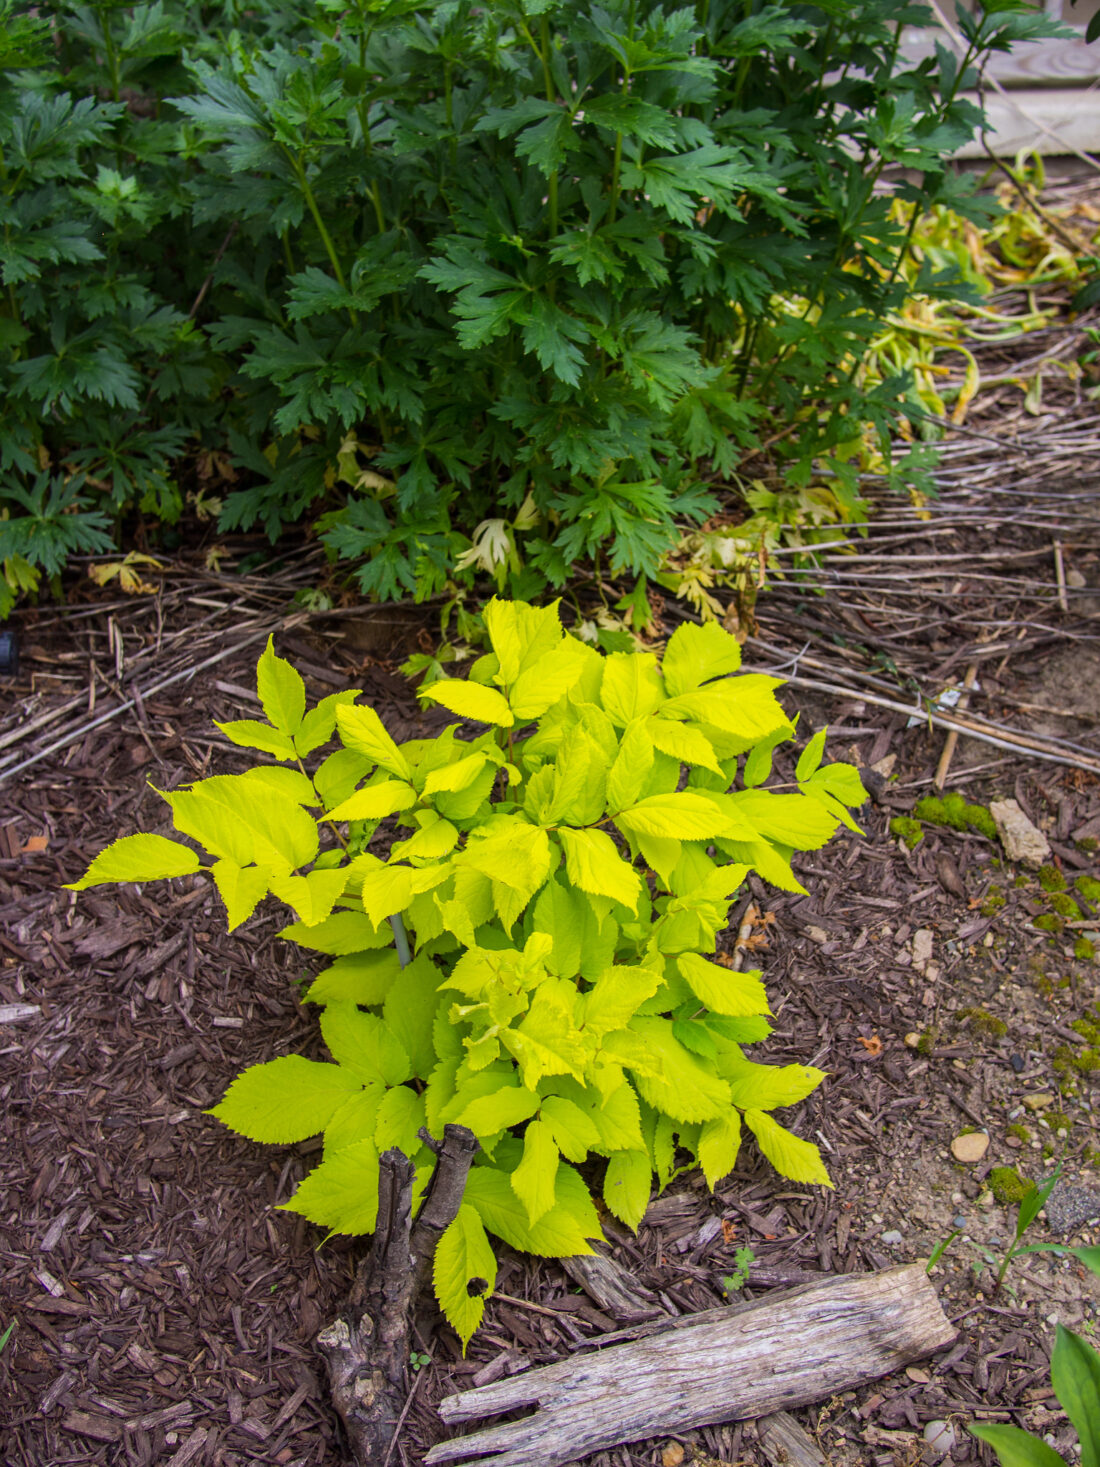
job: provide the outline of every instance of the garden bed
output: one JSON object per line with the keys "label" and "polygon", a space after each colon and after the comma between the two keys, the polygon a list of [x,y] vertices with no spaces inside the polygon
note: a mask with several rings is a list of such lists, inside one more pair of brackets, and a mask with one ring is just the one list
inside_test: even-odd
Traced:
{"label": "garden bed", "polygon": [[[820,1065],[829,1078],[787,1121],[821,1142],[837,1188],[830,1194],[782,1182],[747,1151],[713,1197],[687,1176],[653,1202],[636,1238],[607,1218],[613,1253],[673,1313],[715,1306],[740,1248],[752,1248],[748,1295],[822,1272],[850,1272],[924,1257],[957,1226],[935,1278],[959,1342],[922,1366],[799,1414],[833,1461],[916,1461],[927,1421],[956,1422],[959,1461],[978,1456],[960,1424],[977,1416],[1067,1434],[1047,1377],[1054,1318],[1086,1332],[1096,1325],[1100,1287],[1074,1264],[1034,1257],[1015,1266],[998,1297],[980,1251],[1012,1236],[1004,1168],[1039,1179],[1062,1158],[1075,1188],[1036,1234],[1079,1243],[1100,1237],[1100,1148],[1089,1037],[1070,1026],[1097,1020],[1100,966],[1072,952],[1100,912],[1082,897],[1078,927],[1042,931],[1058,881],[1006,865],[994,841],[929,823],[911,852],[888,828],[928,792],[945,734],[904,712],[980,666],[971,714],[1032,743],[1001,748],[964,739],[947,780],[975,804],[1012,796],[1047,834],[1064,880],[1098,874],[1100,718],[1100,485],[1086,476],[1100,431],[1092,407],[1066,405],[1055,418],[980,423],[948,446],[939,501],[879,516],[858,555],[825,563],[828,597],[790,576],[761,601],[747,664],[794,674],[786,706],[804,709],[800,734],[829,721],[831,753],[869,768],[877,796],[861,813],[865,836],[847,835],[796,865],[809,896],[773,892],[752,880],[725,943],[746,935],[779,1017],[767,1057]],[[360,685],[398,738],[432,724],[395,666],[431,629],[430,612],[407,607],[285,617],[286,596],[312,574],[306,558],[261,582],[174,566],[158,596],[21,612],[23,664],[0,729],[7,775],[0,818],[0,1125],[0,1325],[17,1321],[0,1363],[9,1412],[0,1441],[11,1463],[336,1464],[343,1460],[312,1339],[343,1302],[362,1243],[321,1237],[303,1218],[279,1211],[321,1143],[265,1149],[234,1137],[204,1114],[242,1067],[284,1053],[323,1054],[314,1016],[294,999],[303,961],[274,940],[282,920],[270,912],[230,937],[205,882],[74,895],[60,890],[110,838],[163,821],[154,789],[246,765],[210,721],[251,715],[252,666],[269,628],[303,672],[312,696]],[[496,1295],[464,1361],[454,1336],[429,1313],[421,1319],[414,1393],[393,1461],[415,1463],[442,1432],[433,1404],[449,1391],[566,1355],[610,1323],[559,1266],[505,1252]],[[763,1461],[749,1424],[696,1432],[696,1460]],[[622,1465],[682,1460],[664,1440],[620,1449],[593,1461]],[[977,1165],[956,1163],[949,1145],[970,1130],[988,1130],[990,1146]]]}

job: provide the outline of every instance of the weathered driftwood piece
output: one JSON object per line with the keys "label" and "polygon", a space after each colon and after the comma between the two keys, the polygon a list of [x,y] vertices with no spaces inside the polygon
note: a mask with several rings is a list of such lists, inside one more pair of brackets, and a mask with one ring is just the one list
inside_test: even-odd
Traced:
{"label": "weathered driftwood piece", "polygon": [[381,1156],[378,1218],[369,1255],[360,1264],[345,1312],[316,1337],[326,1362],[333,1402],[346,1428],[355,1461],[366,1467],[380,1467],[388,1461],[405,1402],[413,1310],[430,1273],[438,1238],[458,1213],[469,1169],[479,1144],[467,1128],[448,1124],[441,1144],[432,1143],[439,1161],[414,1226],[410,1215],[414,1169],[402,1152],[390,1149]]}
{"label": "weathered driftwood piece", "polygon": [[531,1416],[435,1446],[425,1458],[430,1465],[476,1458],[497,1467],[555,1467],[616,1445],[730,1420],[758,1417],[807,1403],[882,1376],[951,1342],[957,1334],[944,1315],[923,1266],[917,1263],[872,1274],[837,1276],[776,1296],[664,1324],[643,1326],[633,1343],[600,1349],[602,1337],[592,1341],[594,1351],[445,1399],[438,1409],[448,1424],[536,1405],[541,1408]]}
{"label": "weathered driftwood piece", "polygon": [[628,1271],[612,1258],[595,1252],[589,1255],[578,1255],[561,1259],[562,1265],[571,1278],[591,1297],[598,1307],[614,1319],[627,1321],[651,1319],[666,1312],[654,1294],[640,1286]]}
{"label": "weathered driftwood piece", "polygon": [[797,1421],[788,1413],[784,1411],[762,1418],[756,1422],[757,1434],[764,1454],[773,1467],[826,1467],[826,1458]]}

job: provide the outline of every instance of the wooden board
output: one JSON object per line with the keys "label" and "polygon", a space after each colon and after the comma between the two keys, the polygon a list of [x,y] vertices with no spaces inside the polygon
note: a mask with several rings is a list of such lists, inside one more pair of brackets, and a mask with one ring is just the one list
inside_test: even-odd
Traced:
{"label": "wooden board", "polygon": [[[1009,54],[993,54],[986,63],[985,74],[1008,87],[1087,87],[1100,78],[1100,48],[1084,41],[1083,31],[1079,39],[1029,42],[1016,45]],[[907,32],[900,45],[901,55],[913,64],[935,54],[935,40],[961,57],[962,48],[944,32],[929,29]],[[1093,106],[1100,106],[1100,99],[1093,98]]]}
{"label": "wooden board", "polygon": [[592,1348],[558,1363],[445,1398],[438,1409],[448,1425],[536,1405],[533,1415],[434,1446],[425,1459],[430,1464],[476,1459],[500,1467],[557,1467],[619,1444],[724,1421],[758,1417],[806,1404],[879,1377],[953,1342],[956,1332],[945,1317],[923,1266],[915,1263],[872,1274],[834,1276],[766,1299],[640,1327],[631,1343],[615,1344],[625,1332],[589,1341]]}
{"label": "wooden board", "polygon": [[[1009,159],[1025,149],[1049,156],[1100,152],[1100,92],[1035,88],[1014,90],[1005,94],[985,93],[984,102],[990,125],[990,143],[996,155]],[[961,149],[955,156],[963,159],[986,157],[980,141],[976,140]]]}

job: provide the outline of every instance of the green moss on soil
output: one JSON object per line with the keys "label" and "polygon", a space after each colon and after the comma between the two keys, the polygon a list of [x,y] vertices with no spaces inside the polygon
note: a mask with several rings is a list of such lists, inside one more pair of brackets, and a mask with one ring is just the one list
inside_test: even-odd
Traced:
{"label": "green moss on soil", "polygon": [[982,900],[980,906],[980,914],[984,917],[992,917],[1006,905],[1006,897],[1003,888],[996,885],[991,885]]}
{"label": "green moss on soil", "polygon": [[1087,854],[1094,854],[1100,851],[1100,840],[1094,837],[1086,837],[1076,842],[1078,849]]}
{"label": "green moss on soil", "polygon": [[1076,889],[1085,900],[1091,903],[1100,904],[1100,881],[1086,874],[1080,874],[1075,881]]}
{"label": "green moss on soil", "polygon": [[1081,911],[1075,900],[1066,893],[1052,893],[1049,898],[1052,909],[1059,915],[1069,920],[1078,920],[1081,916]]}
{"label": "green moss on soil", "polygon": [[1050,893],[1064,892],[1067,887],[1067,882],[1062,872],[1056,866],[1045,864],[1039,868],[1038,879],[1043,891]]}
{"label": "green moss on soil", "polygon": [[917,819],[947,826],[958,831],[974,830],[992,840],[997,838],[996,826],[987,808],[976,804],[968,804],[960,794],[954,792],[941,798],[930,796],[918,801],[913,812]]}
{"label": "green moss on soil", "polygon": [[1081,1018],[1071,1022],[1069,1027],[1089,1043],[1093,1045],[1100,1045],[1100,1025],[1087,1018]]}
{"label": "green moss on soil", "polygon": [[964,1021],[971,1032],[977,1036],[999,1039],[1004,1037],[1008,1031],[1008,1026],[1004,1020],[981,1008],[976,1007],[959,1010],[959,1018]]}
{"label": "green moss on soil", "polygon": [[1018,1204],[1035,1189],[1035,1183],[1021,1176],[1014,1167],[994,1167],[987,1177],[987,1184],[997,1201],[1005,1206]]}
{"label": "green moss on soil", "polygon": [[1017,1122],[1009,1125],[1007,1128],[1007,1134],[1017,1139],[1026,1144],[1030,1142],[1032,1138],[1032,1132],[1027,1126]]}
{"label": "green moss on soil", "polygon": [[1081,961],[1094,961],[1096,957],[1096,951],[1094,943],[1082,935],[1075,940],[1074,949],[1074,957]]}
{"label": "green moss on soil", "polygon": [[908,849],[912,850],[923,839],[924,833],[919,821],[906,816],[899,816],[891,819],[889,823],[890,834],[903,841]]}
{"label": "green moss on soil", "polygon": [[1063,918],[1053,913],[1047,913],[1034,918],[1033,925],[1038,929],[1056,935],[1064,931],[1064,922]]}
{"label": "green moss on soil", "polygon": [[1063,1129],[1068,1132],[1072,1127],[1073,1123],[1069,1115],[1062,1111],[1052,1110],[1046,1112],[1045,1117],[1051,1129],[1055,1131]]}
{"label": "green moss on soil", "polygon": [[938,1038],[938,1030],[933,1027],[922,1032],[916,1046],[917,1053],[926,1056],[930,1055],[935,1048]]}

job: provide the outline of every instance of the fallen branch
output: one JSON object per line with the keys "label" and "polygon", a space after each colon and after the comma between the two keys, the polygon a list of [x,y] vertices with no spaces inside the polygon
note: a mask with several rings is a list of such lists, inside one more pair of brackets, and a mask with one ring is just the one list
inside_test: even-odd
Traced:
{"label": "fallen branch", "polygon": [[360,1264],[345,1312],[317,1335],[317,1344],[326,1360],[333,1403],[346,1428],[354,1460],[363,1467],[379,1467],[388,1460],[409,1397],[406,1382],[413,1314],[420,1294],[429,1276],[438,1239],[457,1214],[478,1142],[466,1127],[448,1125],[437,1151],[438,1162],[416,1222],[412,1224],[411,1205],[414,1168],[401,1151],[389,1150],[380,1157],[379,1206],[376,1227],[369,1256]]}
{"label": "fallen branch", "polygon": [[[810,1402],[883,1376],[952,1342],[957,1334],[944,1315],[923,1265],[914,1263],[873,1274],[835,1276],[768,1299],[640,1327],[630,1343],[601,1348],[601,1337],[589,1342],[595,1348],[558,1363],[445,1398],[438,1409],[449,1424],[537,1405],[535,1414],[434,1446],[425,1459],[429,1465],[473,1459],[500,1467],[555,1467],[622,1443],[678,1433],[707,1424],[762,1416]],[[603,1340],[621,1340],[622,1331]]]}

